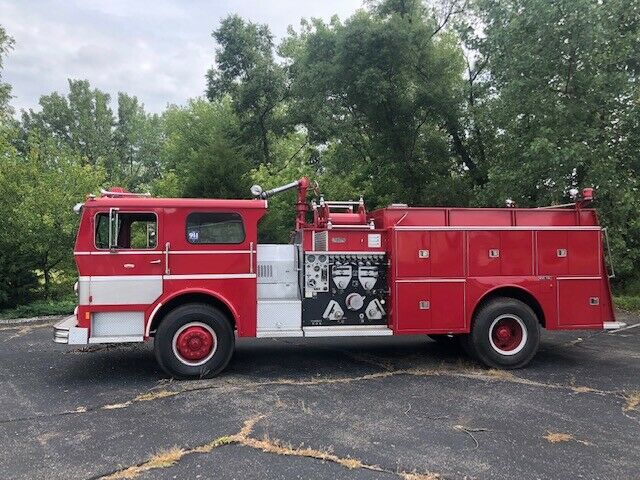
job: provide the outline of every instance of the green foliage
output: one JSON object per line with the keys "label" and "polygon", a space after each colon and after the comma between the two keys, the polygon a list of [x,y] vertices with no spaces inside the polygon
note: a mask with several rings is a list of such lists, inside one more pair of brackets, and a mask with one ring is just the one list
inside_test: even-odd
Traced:
{"label": "green foliage", "polygon": [[166,188],[173,184],[171,179],[177,176],[180,180],[179,196],[192,197],[231,198],[246,198],[250,185],[249,173],[252,164],[248,159],[244,149],[237,143],[238,122],[229,100],[225,98],[214,102],[209,102],[200,99],[190,101],[186,107],[171,106],[164,114],[165,138],[163,149],[163,167],[171,173],[156,184],[156,188]]}
{"label": "green foliage", "polygon": [[[272,163],[265,163],[251,171],[251,178],[255,184],[261,185],[265,190],[285,184],[304,176],[317,177],[312,160],[315,151],[307,145],[305,135],[299,133],[289,135],[278,140],[274,145],[275,158],[281,159]],[[269,198],[269,209],[266,216],[262,218],[259,230],[259,241],[265,243],[288,243],[291,239],[291,233],[294,229],[295,214],[296,191],[291,191]]]}
{"label": "green foliage", "polygon": [[245,146],[251,159],[257,164],[271,161],[275,158],[271,149],[272,135],[282,133],[282,127],[277,108],[285,97],[285,70],[275,62],[273,52],[273,38],[267,26],[246,21],[235,14],[223,19],[219,28],[212,33],[219,46],[216,52],[216,67],[211,68],[207,74],[207,96],[212,102],[228,96],[233,100],[232,106],[239,119],[239,138]]}
{"label": "green foliage", "polygon": [[614,297],[614,303],[616,307],[625,310],[633,312],[640,312],[640,295],[618,295]]}
{"label": "green foliage", "polygon": [[[74,204],[84,200],[87,193],[95,192],[103,181],[103,172],[88,165],[82,165],[78,158],[50,138],[43,138],[33,134],[28,139],[26,156],[4,159],[0,164],[0,202],[3,207],[3,229],[0,233],[0,245],[7,245],[0,250],[14,252],[19,257],[8,261],[15,268],[20,267],[26,270],[41,272],[44,296],[49,296],[52,276],[56,271],[74,271],[72,252],[79,217],[71,210]],[[8,297],[2,303],[11,304]]]}
{"label": "green foliage", "polygon": [[[352,179],[352,192],[366,193],[370,203],[381,205],[393,201],[414,204],[437,203],[448,205],[466,201],[455,194],[455,190],[463,190],[462,159],[452,153],[449,131],[456,130],[455,116],[462,93],[462,57],[455,36],[440,31],[434,14],[417,2],[380,2],[375,9],[356,13],[343,24],[336,17],[328,24],[318,20],[303,22],[301,33],[294,33],[282,44],[281,53],[290,62],[291,88],[291,105],[288,110],[293,122],[306,127],[311,143],[329,146],[321,159],[328,178]],[[394,179],[388,183],[379,179]]]}
{"label": "green foliage", "polygon": [[638,195],[640,164],[638,157],[640,117],[638,82],[640,35],[640,2],[623,0],[596,2],[585,0],[563,0],[555,3],[542,0],[477,0],[472,12],[485,28],[481,36],[466,35],[468,46],[477,49],[476,65],[486,65],[490,74],[476,78],[473,110],[469,109],[468,124],[483,127],[469,132],[470,140],[481,144],[486,151],[485,169],[488,179],[486,183],[477,185],[473,201],[474,205],[502,205],[505,198],[512,198],[519,206],[533,206],[566,202],[569,187],[595,185],[598,208],[604,224],[609,226],[612,239],[613,256],[622,281],[636,275],[640,259],[640,199]]}
{"label": "green foliage", "polygon": [[13,48],[14,42],[13,38],[9,36],[4,28],[0,24],[0,125],[7,121],[7,118],[12,114],[12,110],[9,104],[9,101],[11,97],[11,87],[9,84],[2,81],[3,60],[6,54]]}
{"label": "green foliage", "polygon": [[0,319],[5,319],[26,318],[50,315],[68,315],[72,313],[77,303],[77,298],[74,296],[68,296],[63,298],[52,300],[53,299],[38,300],[9,309],[0,310]]}
{"label": "green foliage", "polygon": [[98,89],[92,89],[87,80],[69,80],[69,93],[65,96],[56,92],[40,97],[40,111],[30,110],[22,113],[21,138],[16,143],[24,154],[28,148],[27,139],[33,132],[55,140],[60,148],[66,148],[77,156],[80,164],[104,168],[109,186],[121,186],[129,190],[145,189],[160,173],[160,158],[163,142],[163,126],[160,116],[147,114],[136,98],[123,93],[118,94],[116,118],[110,106],[110,96]]}

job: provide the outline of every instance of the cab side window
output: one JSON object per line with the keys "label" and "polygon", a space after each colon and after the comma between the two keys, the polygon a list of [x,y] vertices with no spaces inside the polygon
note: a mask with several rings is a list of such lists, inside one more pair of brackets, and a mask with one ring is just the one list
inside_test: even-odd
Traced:
{"label": "cab side window", "polygon": [[[97,214],[95,225],[95,244],[98,249],[107,249],[111,248],[120,249],[151,249],[156,248],[157,242],[157,216],[153,213],[122,213],[118,212],[114,219],[112,214],[112,232],[109,236],[110,224],[110,214],[105,212]],[[109,243],[111,239],[111,246]]]}
{"label": "cab side window", "polygon": [[200,212],[195,212],[188,215],[186,222],[186,237],[188,242],[192,244],[237,244],[242,243],[245,239],[245,232],[243,222],[241,216],[236,213]]}

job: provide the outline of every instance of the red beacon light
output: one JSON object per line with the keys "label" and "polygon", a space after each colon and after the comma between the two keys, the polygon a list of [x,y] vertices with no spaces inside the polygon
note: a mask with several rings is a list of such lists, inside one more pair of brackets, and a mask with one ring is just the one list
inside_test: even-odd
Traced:
{"label": "red beacon light", "polygon": [[594,188],[590,187],[586,187],[588,188],[583,188],[582,193],[582,201],[585,202],[590,202],[593,200]]}

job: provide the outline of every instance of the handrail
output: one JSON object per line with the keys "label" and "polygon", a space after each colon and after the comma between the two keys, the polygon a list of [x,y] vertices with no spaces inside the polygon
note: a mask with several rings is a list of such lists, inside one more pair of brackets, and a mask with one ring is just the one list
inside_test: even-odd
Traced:
{"label": "handrail", "polygon": [[608,276],[608,278],[615,278],[615,272],[613,264],[613,260],[611,252],[607,227],[603,227],[602,230],[604,234],[606,247],[607,249],[607,256],[608,262],[606,262],[610,268],[611,269],[611,273],[607,272]]}

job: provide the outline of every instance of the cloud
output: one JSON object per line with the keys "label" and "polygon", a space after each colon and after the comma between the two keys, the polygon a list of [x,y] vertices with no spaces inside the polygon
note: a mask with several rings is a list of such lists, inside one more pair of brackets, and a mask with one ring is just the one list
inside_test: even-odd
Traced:
{"label": "cloud", "polygon": [[205,72],[212,65],[215,46],[210,33],[227,14],[236,13],[255,22],[267,23],[278,39],[284,37],[288,25],[298,26],[300,18],[319,17],[327,19],[336,13],[344,19],[361,6],[362,0],[334,0],[301,2],[293,0],[244,0],[232,2],[205,0],[159,0],[153,1],[105,0],[35,0],[28,2],[0,0],[1,23],[16,42],[15,49],[6,59],[3,76],[13,87],[13,106],[17,109],[36,108],[40,96],[54,91],[67,92],[67,78],[88,79],[93,86],[108,92],[115,97],[120,90],[139,97],[149,111],[160,112],[168,103],[183,104],[187,99],[204,94]]}

